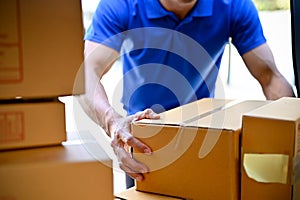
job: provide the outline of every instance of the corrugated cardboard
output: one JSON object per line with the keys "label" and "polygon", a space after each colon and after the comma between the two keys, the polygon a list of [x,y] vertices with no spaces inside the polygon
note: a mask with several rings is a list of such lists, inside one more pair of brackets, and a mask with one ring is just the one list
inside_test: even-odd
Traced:
{"label": "corrugated cardboard", "polygon": [[182,198],[178,198],[166,196],[149,193],[137,191],[134,187],[124,191],[114,195],[116,199],[127,200],[180,200]]}
{"label": "corrugated cardboard", "polygon": [[[149,156],[135,152],[134,157],[139,161],[143,162],[150,168],[151,172],[145,175],[145,180],[141,182],[137,182],[137,190],[173,196],[190,199],[198,199],[213,200],[218,199],[227,200],[238,199],[239,195],[239,140],[242,114],[267,103],[266,101],[246,101],[235,105],[231,102],[221,108],[214,111],[215,107],[210,107],[205,113],[199,112],[200,119],[192,118],[195,120],[184,120],[189,123],[169,123],[167,119],[165,124],[163,119],[157,121],[162,121],[162,123],[158,123],[154,120],[148,122],[143,120],[132,125],[133,134],[139,138],[153,149],[153,155]],[[198,103],[201,105],[201,99]]]}
{"label": "corrugated cardboard", "polygon": [[83,70],[81,66],[83,59],[83,42],[82,38],[84,33],[82,21],[81,0],[69,0],[65,1],[55,0],[50,1],[30,0],[1,0],[0,3],[0,91],[0,99],[9,99],[17,97],[30,98],[36,98],[58,96],[74,94],[80,94],[84,92]]}
{"label": "corrugated cardboard", "polygon": [[241,200],[248,200],[259,199],[270,200],[300,200],[300,183],[299,179],[300,171],[300,105],[300,99],[292,98],[283,98],[267,105],[247,113],[243,117],[242,155],[241,169],[242,173],[242,181]]}
{"label": "corrugated cardboard", "polygon": [[106,199],[104,200],[114,199],[113,194],[113,187],[111,161],[99,146],[92,146],[96,144],[91,143],[92,148],[98,148],[96,158],[88,152],[85,148],[87,144],[57,146],[53,147],[37,148],[23,150],[0,152],[0,199],[14,199],[31,200],[35,199],[52,200],[81,200],[86,199],[91,200]]}
{"label": "corrugated cardboard", "polygon": [[0,150],[22,148],[41,146],[52,145],[56,145],[66,140],[65,111],[65,107],[63,103],[58,101],[52,102],[30,103],[22,103],[0,104]]}

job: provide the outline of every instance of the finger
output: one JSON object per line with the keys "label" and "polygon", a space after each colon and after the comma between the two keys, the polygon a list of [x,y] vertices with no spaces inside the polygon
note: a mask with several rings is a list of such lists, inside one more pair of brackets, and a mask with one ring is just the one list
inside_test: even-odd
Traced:
{"label": "finger", "polygon": [[131,166],[132,163],[129,162],[125,163],[124,162],[122,163],[120,162],[119,164],[120,168],[126,172],[126,173],[130,175],[134,178],[135,178],[139,175],[145,174],[150,172],[149,171],[149,170],[147,166],[141,163],[135,161],[134,159],[130,158],[133,162],[134,160],[134,166]]}
{"label": "finger", "polygon": [[141,181],[145,178],[144,177],[142,173],[138,173],[134,172],[128,167],[125,165],[120,164],[120,168],[128,175],[132,178],[140,182]]}
{"label": "finger", "polygon": [[138,151],[145,154],[150,155],[152,154],[152,152],[151,148],[129,133],[121,131],[119,134],[119,137],[122,141],[125,144],[132,147]]}
{"label": "finger", "polygon": [[160,115],[156,113],[151,109],[145,109],[144,112],[146,118],[160,118]]}
{"label": "finger", "polygon": [[131,156],[130,152],[127,152],[122,146],[118,145],[119,146],[115,146],[114,150],[118,159],[120,168],[124,170],[126,173],[135,174],[147,173],[149,172],[149,168],[145,165],[141,163],[134,160]]}
{"label": "finger", "polygon": [[127,173],[129,176],[139,182],[143,181],[144,179],[144,178],[143,174],[137,173]]}
{"label": "finger", "polygon": [[134,116],[134,120],[147,119],[159,119],[160,117],[160,115],[156,113],[151,109],[146,109],[143,111],[137,112],[137,113],[132,116]]}

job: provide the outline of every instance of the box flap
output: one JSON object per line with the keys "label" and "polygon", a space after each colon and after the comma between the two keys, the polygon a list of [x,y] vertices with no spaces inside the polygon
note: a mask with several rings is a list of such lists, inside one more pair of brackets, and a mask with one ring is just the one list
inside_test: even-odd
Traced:
{"label": "box flap", "polygon": [[299,115],[300,109],[300,99],[296,98],[288,97],[284,97],[280,99],[272,102],[268,105],[259,108],[246,113],[245,112],[245,116],[257,117],[264,118],[277,119],[289,121],[295,121],[299,119],[300,117],[300,113]]}
{"label": "box flap", "polygon": [[188,126],[203,127],[215,129],[237,130],[241,128],[242,120],[242,115],[245,113],[257,108],[265,105],[269,103],[269,101],[251,100],[247,100],[231,106],[226,109],[220,110],[212,115],[207,116],[198,120],[193,121],[187,124]]}
{"label": "box flap", "polygon": [[[209,100],[212,101],[208,106],[206,110],[204,110],[208,112],[200,112],[199,115],[194,115],[194,117],[184,121],[174,123],[177,120],[182,119],[177,113],[180,113],[180,109],[171,110],[170,112],[166,112],[165,116],[170,116],[170,118],[166,117],[159,121],[163,125],[171,125],[173,121],[173,125],[179,125],[182,127],[194,127],[209,128],[208,132],[205,137],[202,145],[199,152],[198,157],[201,159],[207,156],[211,151],[217,143],[222,132],[222,130],[231,130],[236,131],[241,129],[242,120],[242,116],[244,113],[269,103],[268,101],[264,101],[254,100],[244,101],[240,102],[239,100],[227,102],[227,104],[219,105],[215,109],[210,105],[217,105],[213,103],[215,100]],[[143,120],[138,123],[158,124],[160,123],[155,122],[159,120]],[[193,141],[190,139],[196,135],[193,134],[183,135],[186,137],[192,137],[187,139],[187,141]],[[177,114],[177,118],[175,117],[172,119],[176,119],[175,121],[167,120],[171,118],[172,114]],[[198,101],[198,106],[203,102],[205,106],[207,99],[203,101],[202,100]],[[153,135],[159,132],[157,131],[152,131]],[[171,124],[166,124],[165,120],[170,123]],[[194,107],[195,105],[187,105]],[[211,131],[213,130],[221,130],[219,131]],[[139,132],[144,133],[144,130]],[[224,100],[220,100],[224,102]],[[141,135],[138,136],[142,137]]]}
{"label": "box flap", "polygon": [[[231,130],[236,131],[241,129],[242,117],[243,113],[264,105],[269,102],[266,101],[251,100],[253,101],[244,101],[240,103],[233,105],[226,106],[227,108],[214,113],[214,114],[189,123],[187,126],[192,126],[205,128],[209,128],[202,145],[198,155],[199,158],[203,158],[207,156],[211,151],[217,143],[222,132],[222,130]],[[220,131],[213,132],[212,129],[216,129]]]}
{"label": "box flap", "polygon": [[223,109],[224,105],[225,105],[232,101],[233,100],[215,99],[209,98],[205,98],[200,100],[199,100],[167,111],[160,114],[160,119],[156,120],[154,120],[144,119],[137,122],[138,123],[151,124],[155,124],[162,125],[160,124],[169,125],[178,125],[184,123],[182,122],[192,121],[217,111]]}

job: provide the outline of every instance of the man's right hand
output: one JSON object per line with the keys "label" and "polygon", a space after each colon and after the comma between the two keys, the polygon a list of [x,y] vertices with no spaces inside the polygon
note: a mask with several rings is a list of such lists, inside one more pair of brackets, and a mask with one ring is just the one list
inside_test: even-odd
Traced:
{"label": "man's right hand", "polygon": [[143,178],[143,174],[149,172],[149,168],[144,164],[137,161],[132,158],[131,147],[142,153],[149,155],[151,155],[152,151],[151,148],[146,145],[132,135],[130,127],[131,122],[136,121],[142,119],[158,119],[160,116],[150,109],[145,110],[129,116],[125,118],[116,113],[113,108],[109,108],[105,113],[106,119],[106,127],[109,132],[112,139],[111,145],[118,159],[119,164],[120,168],[124,171],[130,176],[138,181],[142,181],[144,177]]}
{"label": "man's right hand", "polygon": [[80,98],[80,102],[84,110],[91,118],[95,122],[105,129],[107,133],[112,139],[111,145],[118,159],[120,167],[132,177],[139,181],[143,179],[143,174],[149,171],[148,167],[143,164],[136,161],[132,158],[131,152],[131,148],[134,148],[143,153],[150,154],[152,149],[131,135],[130,125],[132,121],[146,118],[155,119],[160,117],[151,110],[147,109],[125,118],[120,115],[116,112],[114,110],[109,103],[104,87],[100,81],[104,74],[108,71],[119,56],[119,52],[114,49],[93,41],[85,40],[85,58],[84,62],[86,93]]}

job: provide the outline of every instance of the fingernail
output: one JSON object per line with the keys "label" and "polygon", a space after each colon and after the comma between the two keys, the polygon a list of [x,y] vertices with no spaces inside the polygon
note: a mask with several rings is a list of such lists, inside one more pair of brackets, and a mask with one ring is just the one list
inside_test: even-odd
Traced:
{"label": "fingernail", "polygon": [[136,181],[141,182],[142,181],[142,177],[141,176],[137,176],[136,179]]}
{"label": "fingernail", "polygon": [[144,174],[149,173],[149,170],[148,169],[144,169],[140,171],[142,172],[140,173]]}

